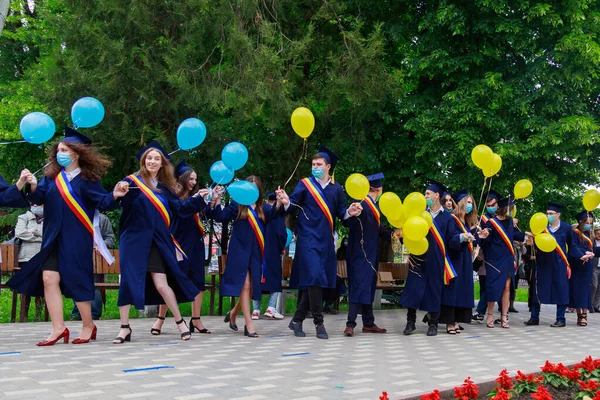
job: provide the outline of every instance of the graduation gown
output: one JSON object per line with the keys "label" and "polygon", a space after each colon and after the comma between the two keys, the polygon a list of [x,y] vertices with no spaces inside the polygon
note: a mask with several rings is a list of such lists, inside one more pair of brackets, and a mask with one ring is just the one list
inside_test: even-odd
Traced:
{"label": "graduation gown", "polygon": [[[171,232],[181,246],[188,258],[179,262],[181,268],[188,276],[196,287],[201,291],[205,291],[205,259],[206,255],[204,239],[194,215],[183,218],[177,214],[172,221],[171,228]],[[199,216],[201,222],[205,228],[206,224],[202,221],[202,217]]]}
{"label": "graduation gown", "polygon": [[[93,236],[71,210],[61,195],[54,180],[44,177],[38,184],[35,192],[28,194],[26,199],[35,204],[44,204],[44,225],[41,250],[8,281],[7,285],[15,291],[30,296],[44,296],[42,273],[44,264],[53,251],[57,250],[58,262],[58,271],[60,275],[60,287],[64,296],[78,302],[91,301],[95,296],[95,290],[93,276]],[[84,180],[80,173],[69,182],[74,192],[83,203],[89,212],[88,216],[93,220],[94,211],[103,203],[112,203],[112,194],[107,192],[98,181]]]}
{"label": "graduation gown", "polygon": [[[120,254],[121,282],[119,290],[118,306],[133,304],[138,309],[143,309],[145,305],[163,304],[164,301],[156,289],[150,275],[147,271],[149,255],[153,242],[157,247],[165,264],[168,283],[175,293],[179,304],[193,301],[199,291],[178,263],[174,245],[169,228],[157,209],[145,195],[140,190],[132,188],[137,186],[129,177],[122,179],[130,184],[130,190],[119,202],[122,208],[120,224]],[[165,185],[159,184],[160,192],[153,192],[165,200],[167,211],[172,219],[174,215],[184,218],[190,217],[206,208],[206,204],[201,196],[191,197],[185,200],[179,200]]]}
{"label": "graduation gown", "polygon": [[[460,234],[464,232],[458,222],[451,216],[451,221],[455,226],[456,231],[459,233],[459,240],[460,246],[457,248],[449,248],[448,252],[451,261],[458,275],[451,280],[449,285],[443,285],[442,292],[442,305],[463,308],[474,308],[474,291],[472,255],[467,242],[460,243]],[[474,229],[469,232],[476,237],[476,241],[472,242],[473,248],[479,244],[479,240]]]}
{"label": "graduation gown", "polygon": [[[429,243],[429,247],[426,253],[422,256],[411,256],[411,259],[416,265],[410,267],[405,287],[400,298],[400,304],[408,308],[419,309],[429,312],[440,312],[443,282],[444,266],[444,258],[430,228],[427,238]],[[459,250],[461,246],[460,241],[460,232],[457,232],[456,224],[451,221],[451,216],[442,209],[434,219],[442,237],[447,252],[451,249]]]}
{"label": "graduation gown", "polygon": [[[548,304],[567,305],[569,302],[569,280],[567,276],[567,266],[556,250],[548,253],[537,250],[536,255],[537,256],[536,285],[534,292],[534,301],[543,304]],[[557,242],[567,257],[578,259],[585,255],[585,250],[580,247],[574,237],[573,228],[567,223],[560,221],[559,229],[555,232],[548,231],[555,237]],[[571,264],[571,271],[578,266]]]}
{"label": "graduation gown", "polygon": [[10,187],[1,175],[0,177],[0,207],[29,208],[30,204],[24,196],[16,187],[16,185],[10,185]]}
{"label": "graduation gown", "polygon": [[287,233],[284,218],[277,218],[269,223],[266,228],[265,245],[265,257],[266,267],[265,282],[261,284],[261,291],[273,293],[282,291],[282,253],[285,248],[287,240]]}
{"label": "graduation gown", "polygon": [[508,238],[511,248],[513,240],[522,241],[526,240],[524,232],[517,231],[514,227],[513,219],[510,216],[503,220],[486,215],[490,219],[486,222],[482,221],[481,227],[490,229],[490,235],[481,241],[484,254],[484,260],[486,271],[486,285],[485,289],[488,302],[496,302],[501,301],[501,297],[506,284],[506,280],[512,277],[516,271],[514,265],[515,259],[510,249],[502,238],[501,232],[492,224],[491,219],[494,218],[494,221],[503,228]]}
{"label": "graduation gown", "polygon": [[[574,308],[579,308],[592,309],[591,293],[592,280],[594,265],[594,259],[590,260],[585,263],[576,257],[569,256],[569,261],[572,272],[569,281],[569,307]],[[573,231],[573,239],[580,248],[584,251],[594,251],[593,245],[594,241],[590,236],[590,232],[581,233],[575,229]],[[583,238],[583,235],[591,241],[589,242]]]}
{"label": "graduation gown", "polygon": [[[362,213],[357,217],[350,217],[343,222],[349,229],[348,245],[346,252],[347,269],[349,286],[349,300],[351,303],[366,304],[372,304],[374,300],[376,284],[377,284],[378,258],[378,249],[380,238],[386,238],[389,240],[392,230],[387,228],[380,227],[380,222],[381,214],[378,205],[373,201],[376,209],[379,214],[376,215],[365,201],[361,202],[363,209]],[[365,241],[361,246],[361,240]]]}
{"label": "graduation gown", "polygon": [[[323,288],[336,288],[337,262],[333,232],[328,220],[302,180],[297,185],[293,193],[289,196],[290,202],[301,206],[304,211],[291,204],[286,212],[298,212],[296,227],[297,241],[290,279],[290,287],[304,290],[311,286],[315,286]],[[343,219],[347,210],[345,193],[340,183],[330,183],[323,189],[318,181],[312,177],[309,177],[313,184],[324,195],[327,202],[327,206],[332,216],[334,230],[336,218]]]}
{"label": "graduation gown", "polygon": [[[232,201],[227,207],[216,207],[209,212],[210,216],[217,222],[225,223],[234,221],[227,254],[226,267],[221,283],[220,295],[238,297],[243,287],[248,271],[249,271],[253,290],[251,297],[255,300],[261,300],[261,280],[263,272],[263,261],[260,246],[253,229],[248,219],[238,219],[238,203]],[[268,226],[270,221],[278,217],[275,207],[265,204],[263,210],[266,221],[263,227]]]}

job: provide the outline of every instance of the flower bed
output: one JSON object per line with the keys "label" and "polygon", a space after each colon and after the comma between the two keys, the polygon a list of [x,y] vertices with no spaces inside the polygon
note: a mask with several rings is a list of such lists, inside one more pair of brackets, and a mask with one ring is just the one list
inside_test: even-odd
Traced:
{"label": "flower bed", "polygon": [[[564,399],[587,400],[600,400],[600,359],[593,360],[589,355],[586,359],[570,368],[560,363],[554,364],[547,361],[541,368],[541,372],[537,374],[525,374],[520,371],[514,376],[510,375],[506,369],[502,370],[496,380],[496,386],[488,393],[480,393],[479,387],[468,377],[463,384],[450,391],[439,392],[439,390],[420,396],[420,400],[447,400],[451,399],[468,400],[475,400],[479,398],[486,398],[490,400],[526,399],[543,400],[560,400]],[[388,394],[384,391],[378,400],[389,400]]]}

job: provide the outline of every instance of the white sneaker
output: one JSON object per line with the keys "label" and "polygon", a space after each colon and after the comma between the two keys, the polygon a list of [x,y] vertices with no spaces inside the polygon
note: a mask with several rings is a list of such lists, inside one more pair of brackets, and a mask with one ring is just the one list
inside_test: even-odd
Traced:
{"label": "white sneaker", "polygon": [[252,320],[259,320],[260,316],[259,318],[259,312],[258,310],[254,310],[251,317]]}
{"label": "white sneaker", "polygon": [[282,319],[285,317],[274,309],[268,308],[265,313],[264,316],[268,318],[275,319]]}

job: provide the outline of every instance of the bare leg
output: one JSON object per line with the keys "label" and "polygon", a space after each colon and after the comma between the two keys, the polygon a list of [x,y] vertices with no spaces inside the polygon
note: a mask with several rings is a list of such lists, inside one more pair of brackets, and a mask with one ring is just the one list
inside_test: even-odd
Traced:
{"label": "bare leg", "polygon": [[240,292],[239,304],[241,304],[242,311],[244,315],[245,323],[247,329],[249,333],[256,333],[252,323],[250,305],[252,287],[250,279],[249,271],[246,275],[246,277],[241,293]]}
{"label": "bare leg", "polygon": [[52,332],[47,339],[49,341],[53,340],[59,336],[66,328],[65,323],[64,325],[63,302],[62,293],[59,286],[60,280],[60,276],[58,272],[44,270],[43,274],[44,294],[48,312],[50,316],[52,324]]}
{"label": "bare leg", "polygon": [[[192,305],[192,317],[195,317],[200,318],[204,291],[201,291],[196,297],[193,302]],[[196,328],[201,329],[199,330],[206,329],[201,321],[202,320],[194,320],[192,322]]]}
{"label": "bare leg", "polygon": [[512,282],[510,278],[506,282],[502,295],[501,300],[501,315],[502,327],[509,327],[508,322],[508,315],[507,317],[509,303],[510,299],[510,286]]}
{"label": "bare leg", "polygon": [[236,318],[242,308],[241,301],[241,294],[240,297],[235,305],[231,310],[230,313],[230,317],[232,324],[236,325]]}
{"label": "bare leg", "polygon": [[[119,307],[120,318],[121,326],[129,325],[129,317],[130,305],[125,305]],[[125,328],[121,328],[117,336],[123,338],[124,338],[130,333],[131,333],[130,329]],[[118,341],[113,341],[113,343],[118,343]]]}
{"label": "bare leg", "polygon": [[486,323],[488,327],[493,327],[494,323],[493,318],[493,310],[495,302],[488,302],[487,313],[487,321]]}
{"label": "bare leg", "polygon": [[[162,273],[151,273],[152,279],[157,290],[162,297],[166,304],[166,305],[171,311],[176,321],[180,321],[182,318],[178,306],[177,300],[175,294],[168,284],[166,274]],[[188,331],[187,325],[184,323],[176,325],[181,333]]]}
{"label": "bare leg", "polygon": [[168,307],[166,305],[162,304],[161,304],[158,309],[158,317],[154,324],[153,323],[152,329],[156,329],[160,331],[161,330],[164,323],[164,319],[166,316],[168,311]]}
{"label": "bare leg", "polygon": [[82,321],[82,329],[79,338],[83,339],[87,339],[91,337],[92,332],[94,325],[92,318],[91,307],[91,302],[90,301],[86,302],[75,302],[80,314]]}

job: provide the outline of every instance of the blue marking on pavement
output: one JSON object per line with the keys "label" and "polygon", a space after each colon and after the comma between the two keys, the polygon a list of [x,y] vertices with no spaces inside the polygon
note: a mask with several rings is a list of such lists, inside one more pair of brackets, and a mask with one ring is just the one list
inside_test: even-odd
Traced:
{"label": "blue marking on pavement", "polygon": [[472,336],[467,336],[466,339],[480,338],[482,336],[476,335]]}
{"label": "blue marking on pavement", "polygon": [[21,354],[21,352],[15,351],[11,352],[0,352],[0,356],[6,355],[10,355]]}
{"label": "blue marking on pavement", "polygon": [[311,354],[308,352],[301,352],[299,353],[291,353],[283,354],[281,355],[285,357],[290,356],[298,356]]}
{"label": "blue marking on pavement", "polygon": [[534,332],[537,330],[533,329],[529,329],[531,330],[526,330],[523,332]]}
{"label": "blue marking on pavement", "polygon": [[124,373],[136,372],[145,371],[155,370],[166,369],[172,369],[175,367],[173,366],[157,366],[153,367],[141,368],[133,369],[123,370]]}
{"label": "blue marking on pavement", "polygon": [[177,342],[166,342],[168,343],[151,344],[148,345],[151,346],[160,346],[175,345],[179,345],[179,343]]}
{"label": "blue marking on pavement", "polygon": [[277,338],[291,336],[288,334],[280,334],[276,335],[264,336],[267,338]]}

